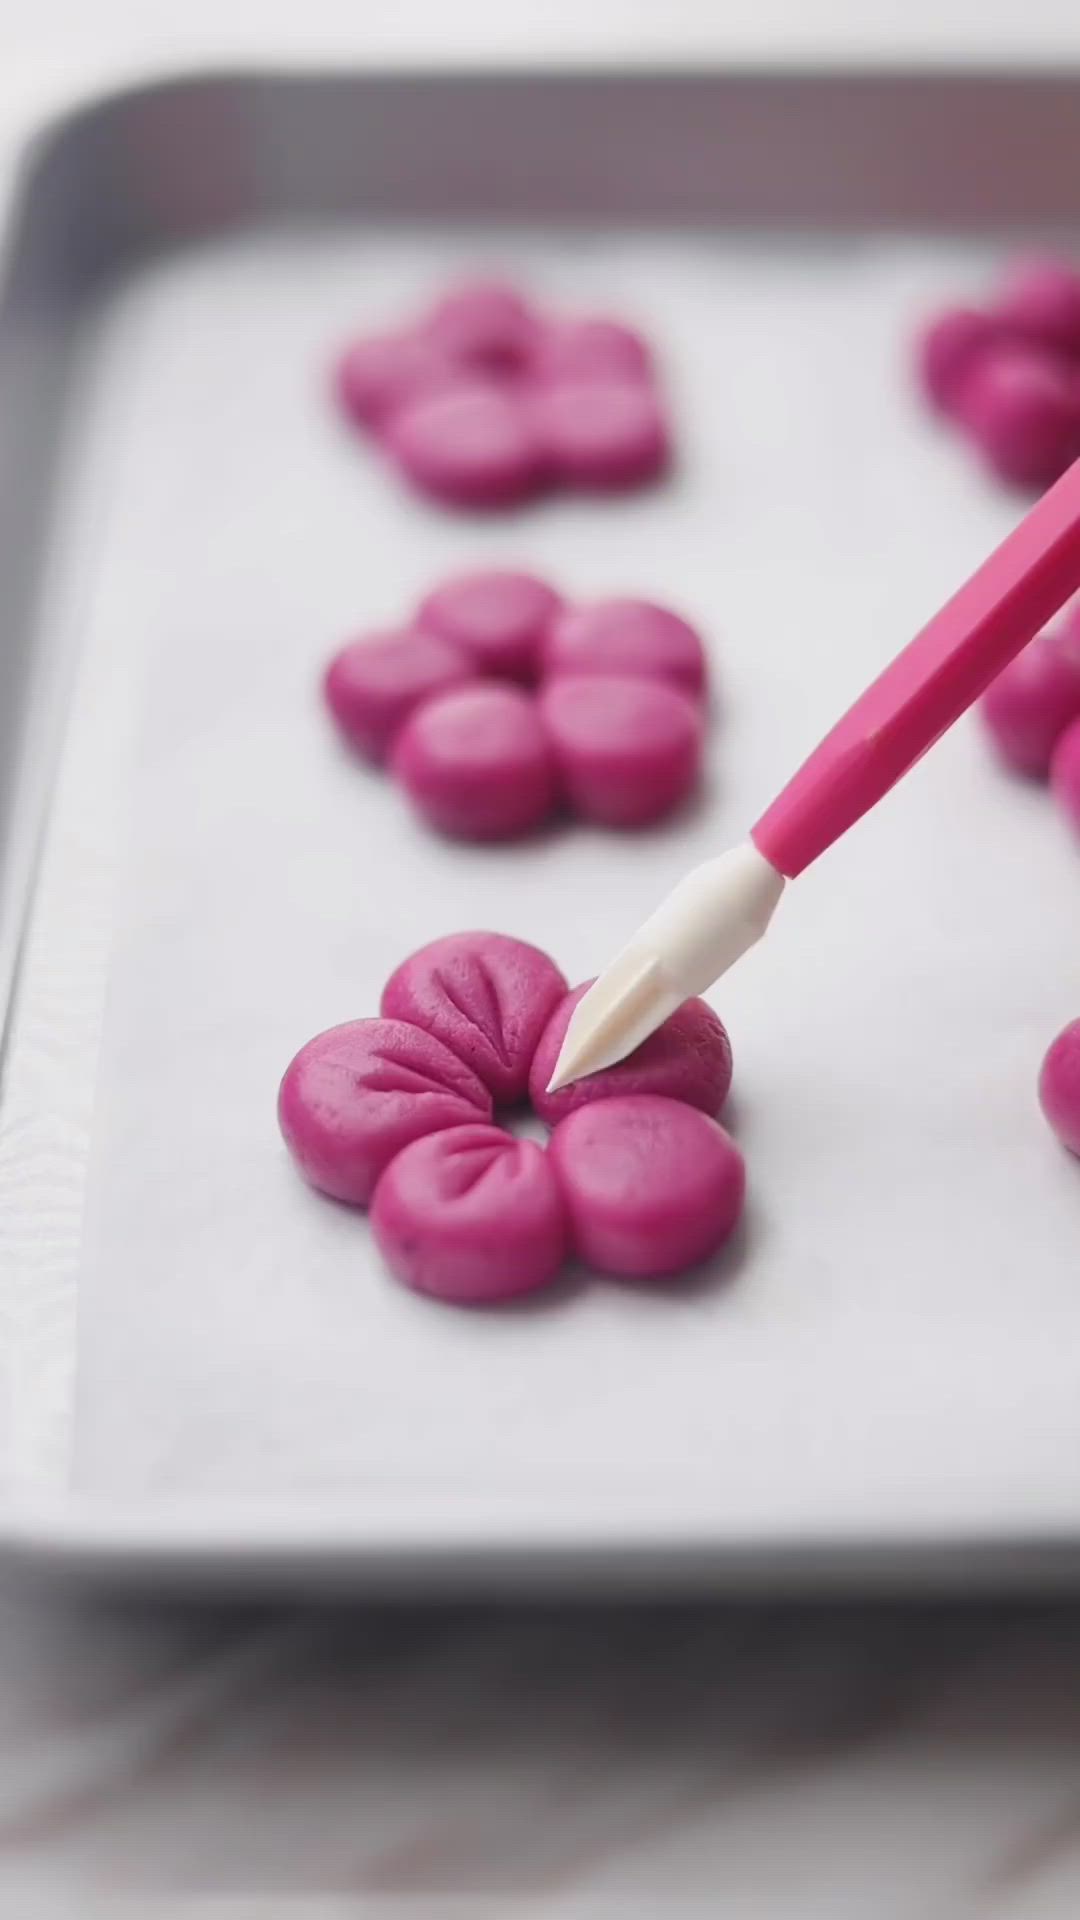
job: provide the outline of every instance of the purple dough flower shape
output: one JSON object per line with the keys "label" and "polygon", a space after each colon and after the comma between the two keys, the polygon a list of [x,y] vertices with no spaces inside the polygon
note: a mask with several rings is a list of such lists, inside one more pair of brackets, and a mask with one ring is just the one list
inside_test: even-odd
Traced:
{"label": "purple dough flower shape", "polygon": [[1072,723],[1080,718],[1080,616],[1074,611],[1056,626],[1037,635],[993,681],[979,703],[980,716],[1001,762],[1014,772],[1036,780],[1047,780],[1057,743]]}
{"label": "purple dough flower shape", "polygon": [[[731,1049],[723,1024],[702,1001],[690,1001],[624,1063],[552,1098],[545,1087],[569,1014],[584,988],[571,992],[552,958],[527,942],[489,931],[449,935],[415,952],[396,969],[383,990],[380,1016],[333,1028],[303,1046],[282,1078],[278,1107],[281,1132],[300,1172],[311,1185],[336,1199],[371,1209],[374,1235],[391,1273],[418,1292],[461,1304],[491,1303],[535,1290],[553,1281],[571,1252],[605,1272],[640,1278],[674,1275],[714,1253],[734,1229],[742,1207],[746,1173],[738,1149],[715,1119],[731,1083]],[[548,1149],[517,1139],[494,1124],[495,1108],[520,1101],[528,1087],[539,1115],[555,1128]]]}
{"label": "purple dough flower shape", "polygon": [[569,320],[547,316],[507,281],[484,279],[455,284],[420,318],[400,329],[353,340],[333,370],[337,402],[350,424],[375,438],[412,488],[445,506],[475,510],[507,508],[555,487],[615,491],[646,484],[662,475],[670,461],[671,437],[652,354],[640,333],[606,315]]}
{"label": "purple dough flower shape", "polygon": [[650,601],[622,596],[569,607],[550,584],[527,571],[488,569],[452,576],[423,597],[410,624],[353,639],[330,663],[323,680],[324,698],[339,730],[350,746],[374,764],[387,763],[421,817],[443,835],[475,841],[505,840],[534,832],[560,810],[597,824],[626,829],[653,824],[680,806],[699,781],[708,667],[701,637],[683,617]]}
{"label": "purple dough flower shape", "polygon": [[1048,1050],[1043,1061],[1038,1082],[1038,1095],[1043,1112],[1051,1128],[1064,1146],[1075,1155],[1080,1156],[1080,1020],[1074,1020],[1057,1037]]}
{"label": "purple dough flower shape", "polygon": [[929,405],[972,443],[988,469],[1006,484],[1033,491],[1050,486],[1080,453],[1080,271],[1069,262],[1050,257],[1014,262],[986,306],[957,306],[940,311],[920,332],[916,345],[916,374]]}

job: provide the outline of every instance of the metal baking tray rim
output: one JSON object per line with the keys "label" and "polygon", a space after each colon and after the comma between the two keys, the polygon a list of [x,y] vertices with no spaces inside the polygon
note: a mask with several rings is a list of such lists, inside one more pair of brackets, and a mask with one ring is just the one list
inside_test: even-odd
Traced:
{"label": "metal baking tray rim", "polygon": [[[554,1585],[678,1587],[715,1581],[751,1585],[796,1577],[800,1585],[890,1581],[901,1567],[913,1584],[1073,1584],[1080,1564],[1080,1544],[1066,1523],[1035,1525],[1030,1535],[1004,1540],[965,1516],[920,1535],[901,1519],[894,1531],[886,1514],[875,1538],[791,1539],[779,1549],[750,1532],[712,1552],[705,1518],[700,1532],[666,1528],[663,1511],[627,1528],[615,1509],[599,1535],[594,1511],[550,1527],[541,1512],[529,1512],[527,1532],[519,1532],[523,1503],[456,1502],[451,1516],[443,1502],[414,1508],[402,1526],[389,1502],[218,1499],[145,1503],[53,1497],[6,1502],[0,1512],[0,1555],[45,1567],[72,1564],[108,1575],[192,1568],[201,1577],[303,1579],[304,1573],[353,1568],[375,1583],[421,1591],[429,1578],[466,1589],[551,1579]],[[27,770],[19,782],[19,828],[0,900],[0,1006],[7,1015],[17,984],[19,947],[33,893],[35,866],[58,760],[70,663],[53,664],[46,687],[36,686],[26,719]],[[61,144],[85,126],[138,101],[181,96],[193,88],[286,82],[293,68],[244,66],[171,75],[146,87],[133,83],[103,97],[70,106],[32,135],[19,166],[13,205],[22,207],[28,188]],[[732,73],[755,71],[768,81],[881,80],[872,66],[840,74],[832,61],[817,70],[731,67]],[[570,78],[617,83],[633,68],[578,64]],[[394,67],[366,79],[446,81],[444,69],[415,72]],[[1038,84],[1078,84],[1080,75],[1056,67],[1044,76],[1024,73]],[[17,216],[0,255],[5,276],[17,245]],[[484,83],[521,76],[510,66],[482,71]],[[902,85],[928,76],[916,67],[891,79]],[[554,67],[529,79],[568,79],[567,71]],[[305,83],[325,78],[318,69],[302,72]],[[691,78],[675,66],[664,77]],[[945,68],[928,77],[948,79]]]}

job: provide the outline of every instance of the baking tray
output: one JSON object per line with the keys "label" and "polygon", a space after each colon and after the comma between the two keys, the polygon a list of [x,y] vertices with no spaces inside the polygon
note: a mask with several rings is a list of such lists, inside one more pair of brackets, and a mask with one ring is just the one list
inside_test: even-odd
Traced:
{"label": "baking tray", "polygon": [[[684,864],[731,841],[817,732],[1008,526],[1017,513],[923,417],[908,391],[904,348],[915,316],[991,272],[1004,244],[1073,229],[1080,164],[1080,87],[1074,77],[709,74],[226,76],[175,81],[95,104],[42,134],[28,160],[7,246],[0,334],[2,965],[7,1014],[0,1170],[0,1550],[71,1570],[405,1590],[1074,1581],[1080,1561],[1080,1188],[1032,1112],[1040,1050],[1077,1007],[1080,900],[1075,855],[1042,797],[1009,786],[963,727],[790,898],[767,946],[723,985],[753,1195],[745,1234],[712,1275],[666,1291],[571,1283],[531,1310],[459,1316],[417,1301],[379,1275],[364,1223],[308,1194],[292,1177],[273,1129],[275,1079],[310,1032],[373,1008],[381,979],[403,952],[453,925],[494,924],[548,944],[573,977],[591,971]],[[706,798],[689,818],[630,842],[574,831],[506,852],[445,849],[407,821],[399,796],[334,753],[313,689],[323,657],[344,632],[398,615],[445,569],[513,555],[575,592],[640,591],[681,603],[710,634],[720,692]],[[553,502],[506,520],[470,522],[418,507],[338,425],[325,401],[325,366],[349,329],[381,323],[471,263],[503,265],[567,307],[611,304],[638,317],[660,345],[680,434],[680,473],[668,488],[617,503]]]}

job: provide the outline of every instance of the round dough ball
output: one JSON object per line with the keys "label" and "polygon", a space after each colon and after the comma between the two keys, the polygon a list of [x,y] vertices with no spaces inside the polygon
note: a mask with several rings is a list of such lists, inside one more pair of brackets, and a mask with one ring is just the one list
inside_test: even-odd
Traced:
{"label": "round dough ball", "polygon": [[447,292],[432,309],[425,330],[429,339],[449,358],[465,366],[494,376],[509,376],[520,372],[530,360],[540,325],[523,296],[515,287],[501,280],[479,279],[465,282]]}
{"label": "round dough ball", "polygon": [[420,814],[443,833],[460,838],[485,841],[513,838],[536,828],[553,813],[557,795],[555,759],[533,699],[509,685],[487,682],[456,690],[426,703],[406,722],[393,752],[392,769]]}
{"label": "round dough ball", "polygon": [[404,721],[426,699],[472,680],[474,669],[459,648],[437,634],[406,628],[363,635],[346,645],[328,666],[323,682],[326,703],[342,735],[356,749],[377,764],[385,760]]}
{"label": "round dough ball", "polygon": [[513,505],[537,490],[544,476],[541,442],[525,407],[516,396],[493,383],[471,382],[397,410],[387,428],[386,443],[406,475],[419,490],[447,504],[468,508],[492,508]]}
{"label": "round dough ball", "polygon": [[610,376],[648,382],[652,375],[652,355],[642,335],[623,323],[606,317],[585,318],[550,322],[541,329],[533,357],[533,371],[541,378],[548,380],[576,379],[581,377]]}
{"label": "round dough ball", "polygon": [[562,605],[560,597],[546,582],[529,573],[510,570],[485,570],[454,576],[435,588],[419,605],[418,622],[425,630],[442,636],[464,652],[484,674],[531,684],[536,679],[547,629]]}
{"label": "round dough ball", "polygon": [[279,1089],[278,1120],[286,1143],[303,1176],[322,1193],[365,1207],[385,1166],[407,1143],[438,1130],[491,1119],[492,1099],[479,1078],[449,1049],[431,1035],[401,1021],[366,1018],[335,1027],[307,1042],[288,1067]]}
{"label": "round dough ball", "polygon": [[969,378],[987,351],[1001,339],[1001,328],[989,314],[972,308],[956,307],[944,311],[926,326],[918,337],[916,348],[917,372],[926,397],[935,409],[946,416],[957,416]]}
{"label": "round dough ball", "polygon": [[695,698],[704,692],[707,672],[705,651],[700,636],[690,624],[674,612],[647,600],[628,597],[616,597],[565,608],[551,622],[544,645],[543,664],[546,673],[629,674],[664,680]]}
{"label": "round dough ball", "polygon": [[639,827],[659,821],[682,803],[698,783],[702,748],[702,722],[698,705],[674,687],[638,676],[573,674],[552,679],[540,693],[540,714],[553,746],[562,787],[575,812],[591,822],[619,828]]}
{"label": "round dough ball", "polygon": [[1054,747],[1050,763],[1050,782],[1053,793],[1062,813],[1074,830],[1080,833],[1080,719],[1075,719],[1062,732]]}
{"label": "round dough ball", "polygon": [[980,714],[1001,760],[1013,770],[1033,778],[1046,779],[1055,743],[1072,720],[1080,715],[1080,645],[1071,630],[1039,634],[995,679],[980,701]]}
{"label": "round dough ball", "polygon": [[961,419],[995,473],[1007,483],[1030,489],[1043,488],[1055,482],[1080,452],[1080,384],[1076,375],[1052,356],[1021,346],[998,349],[984,356],[966,381],[961,402]]}
{"label": "round dough ball", "polygon": [[1013,265],[994,304],[994,317],[1009,332],[1032,344],[1070,355],[1080,355],[1080,274],[1069,262],[1049,256],[1022,260]]}
{"label": "round dough ball", "polygon": [[552,381],[538,385],[532,401],[531,415],[543,455],[555,477],[564,483],[587,488],[611,490],[631,487],[657,478],[667,466],[670,452],[669,433],[664,411],[655,392],[646,382],[604,374]]}
{"label": "round dough ball", "polygon": [[718,1016],[703,1000],[694,997],[683,1004],[630,1055],[610,1068],[586,1076],[555,1092],[547,1091],[573,1011],[593,983],[589,980],[565,995],[551,1014],[537,1044],[529,1076],[529,1096],[535,1111],[552,1127],[576,1109],[597,1100],[632,1094],[650,1094],[680,1100],[712,1116],[718,1115],[727,1097],[732,1079],[732,1051],[727,1031]]}
{"label": "round dough ball", "polygon": [[550,1016],[566,992],[566,980],[553,961],[534,945],[502,934],[482,931],[453,934],[430,943],[404,961],[392,974],[383,991],[380,1010],[384,1016],[413,1022],[449,1047],[484,1083],[499,1106],[523,1100],[528,1086],[530,1065]]}
{"label": "round dough ball", "polygon": [[1080,1156],[1080,1019],[1069,1024],[1057,1037],[1049,1048],[1042,1064],[1038,1087],[1039,1100],[1046,1119],[1061,1143],[1074,1154]]}
{"label": "round dough ball", "polygon": [[400,407],[411,401],[443,391],[460,383],[460,373],[432,341],[416,333],[385,334],[356,341],[345,350],[338,363],[335,378],[337,397],[347,417],[355,424],[380,433]]}
{"label": "round dough ball", "polygon": [[556,1277],[565,1255],[568,1236],[562,1196],[544,1150],[534,1143],[517,1140],[491,1126],[466,1125],[414,1142],[389,1164],[376,1189],[371,1218],[376,1242],[394,1276],[419,1292],[464,1305],[496,1302],[534,1291]]}
{"label": "round dough ball", "polygon": [[597,1101],[574,1111],[557,1126],[548,1148],[568,1211],[573,1242],[580,1257],[599,1271],[635,1278],[657,1278],[679,1274],[715,1253],[729,1237],[741,1214],[746,1189],[743,1157],[722,1127],[697,1109],[661,1096],[638,1094]]}

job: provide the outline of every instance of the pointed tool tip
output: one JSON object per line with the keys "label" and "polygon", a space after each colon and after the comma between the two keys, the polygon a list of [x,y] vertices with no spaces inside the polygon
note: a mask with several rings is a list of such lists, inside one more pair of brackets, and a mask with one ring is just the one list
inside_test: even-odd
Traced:
{"label": "pointed tool tip", "polygon": [[586,1014],[586,1030],[583,1044],[581,1014],[596,987],[595,983],[575,1009],[568,1024],[547,1089],[548,1094],[558,1092],[591,1070],[588,1059],[588,1018]]}
{"label": "pointed tool tip", "polygon": [[683,1001],[724,974],[764,933],[784,890],[785,878],[751,841],[690,871],[581,999],[570,1020],[548,1089],[552,1094],[579,1079],[612,1066],[638,1048]]}
{"label": "pointed tool tip", "polygon": [[590,1074],[604,1070],[630,1054],[673,1011],[680,997],[669,989],[655,955],[626,952],[596,980],[578,1004],[570,1020],[548,1088],[551,1094]]}

